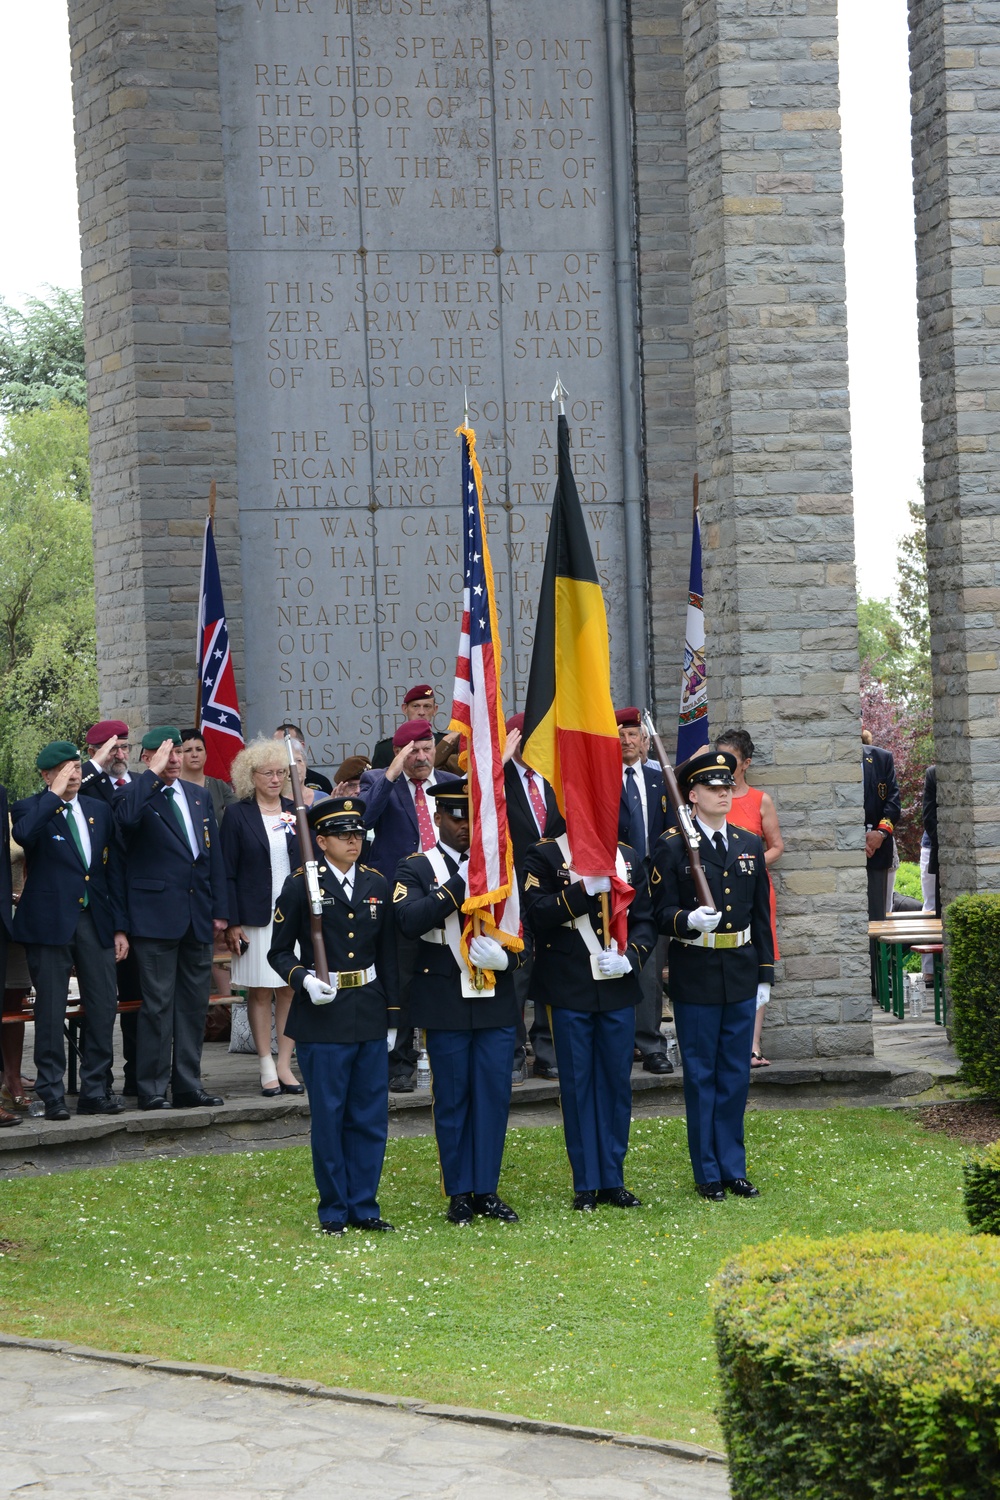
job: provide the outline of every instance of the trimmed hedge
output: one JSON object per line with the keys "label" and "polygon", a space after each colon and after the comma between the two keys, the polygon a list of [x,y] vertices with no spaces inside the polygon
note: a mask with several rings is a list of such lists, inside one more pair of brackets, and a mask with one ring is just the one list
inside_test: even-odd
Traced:
{"label": "trimmed hedge", "polygon": [[1000,1236],[1000,1140],[988,1147],[975,1158],[967,1162],[964,1167],[964,1198],[966,1214],[971,1226],[975,1232]]}
{"label": "trimmed hedge", "polygon": [[1000,1241],[954,1235],[930,1236],[895,1233],[814,1240],[784,1238],[748,1249],[721,1270],[711,1287],[722,1388],[721,1420],[727,1444],[733,1500],[994,1500],[1000,1493]]}
{"label": "trimmed hedge", "polygon": [[1000,969],[996,963],[1000,949],[1000,895],[971,895],[958,898],[946,908],[945,919],[948,947],[948,969],[949,1017],[952,1039],[963,1066],[963,1077],[974,1087],[981,1089],[992,1099],[1000,1100]]}

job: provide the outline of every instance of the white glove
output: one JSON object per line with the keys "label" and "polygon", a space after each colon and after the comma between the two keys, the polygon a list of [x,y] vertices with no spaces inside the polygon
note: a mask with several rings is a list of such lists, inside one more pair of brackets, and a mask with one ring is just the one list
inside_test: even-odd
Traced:
{"label": "white glove", "polygon": [[699,931],[705,933],[714,932],[721,919],[721,913],[705,906],[701,906],[695,910],[687,913],[687,920],[689,925]]}
{"label": "white glove", "polygon": [[626,955],[618,953],[617,941],[612,939],[610,946],[598,956],[598,967],[601,973],[608,977],[622,977],[631,972],[631,965]]}
{"label": "white glove", "polygon": [[397,1028],[390,1028],[387,1033],[387,1050],[390,1054],[395,1047],[397,1035]]}
{"label": "white glove", "polygon": [[475,967],[495,971],[502,971],[508,968],[509,961],[507,953],[499,942],[487,935],[479,935],[472,938],[469,944],[469,955]]}
{"label": "white glove", "polygon": [[581,880],[586,892],[589,896],[610,892],[611,888],[610,876],[582,876]]}
{"label": "white glove", "polygon": [[309,972],[304,982],[304,987],[314,1005],[323,1005],[331,1003],[336,997],[338,989],[336,982],[329,984],[324,983],[312,972]]}
{"label": "white glove", "polygon": [[759,1010],[768,1004],[770,996],[771,984],[762,982],[758,984],[756,996],[756,1009]]}

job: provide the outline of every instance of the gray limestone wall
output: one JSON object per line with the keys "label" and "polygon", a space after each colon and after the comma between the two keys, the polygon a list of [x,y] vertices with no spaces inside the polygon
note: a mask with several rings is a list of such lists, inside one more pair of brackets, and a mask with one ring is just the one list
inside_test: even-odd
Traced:
{"label": "gray limestone wall", "polygon": [[871,1051],[862,818],[857,633],[851,485],[835,0],[802,0],[794,6],[762,6],[751,0],[690,0],[684,10],[697,442],[701,489],[712,717],[745,726],[759,748],[757,782],[774,790],[788,850],[781,861],[780,934],[784,973],[769,1014],[768,1050],[773,1057]]}
{"label": "gray limestone wall", "polygon": [[226,220],[222,186],[222,151],[215,5],[209,0],[71,0],[70,26],[88,364],[99,666],[102,711],[121,716],[141,731],[151,723],[190,723],[195,706],[195,644],[201,541],[211,479],[218,481],[217,541],[237,672],[242,660],[241,595],[235,516],[235,440]]}
{"label": "gray limestone wall", "polygon": [[996,477],[1000,460],[1000,193],[996,169],[1000,105],[1000,4],[911,0],[909,8],[921,389],[924,427],[924,462],[942,895],[945,902],[966,891],[1000,890],[1000,773],[996,748],[1000,731],[1000,504]]}

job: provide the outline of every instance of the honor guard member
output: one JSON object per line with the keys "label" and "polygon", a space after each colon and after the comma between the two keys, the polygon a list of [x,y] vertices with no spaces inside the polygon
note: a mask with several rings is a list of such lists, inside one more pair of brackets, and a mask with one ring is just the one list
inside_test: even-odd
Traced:
{"label": "honor guard member", "polygon": [[631,1109],[631,1073],[635,1036],[635,1010],[641,999],[639,974],[657,940],[645,868],[640,854],[626,843],[617,845],[617,872],[636,892],[628,910],[628,942],[625,954],[606,946],[599,895],[610,890],[609,877],[580,877],[574,870],[566,834],[537,842],[527,853],[524,866],[525,908],[536,940],[531,998],[548,1006],[557,1062],[565,1139],[573,1176],[575,1210],[592,1211],[599,1202],[625,1208],[639,1206],[639,1199],[623,1186],[623,1165],[628,1146]]}
{"label": "honor guard member", "polygon": [[364,839],[364,803],[358,798],[331,798],[315,804],[306,813],[322,857],[317,870],[323,905],[322,930],[330,976],[325,985],[314,972],[309,897],[303,868],[287,877],[275,908],[268,963],[294,991],[284,1033],[293,1038],[311,1109],[311,1145],[321,1230],[339,1236],[349,1224],[373,1232],[393,1229],[381,1216],[377,1195],[386,1146],[388,1115],[388,1053],[394,1043],[398,1013],[395,942],[387,882],[377,871],[358,862]]}
{"label": "honor guard member", "polygon": [[774,966],[770,920],[770,886],[761,838],[728,822],[737,761],[731,752],[705,749],[676,768],[680,792],[688,798],[700,838],[700,858],[717,910],[701,905],[693,884],[686,837],[674,826],[664,831],[653,853],[650,881],[657,927],[669,938],[669,988],[681,1054],[689,1150],[698,1192],[711,1201],[723,1200],[726,1190],[739,1197],[757,1197],[759,1192],[746,1178],[744,1124],[756,1009],[768,1001]]}
{"label": "honor guard member", "polygon": [[431,787],[439,838],[435,848],[400,861],[392,894],[396,922],[406,938],[421,940],[410,990],[410,1019],[426,1031],[426,1044],[433,1077],[433,1118],[445,1193],[451,1198],[447,1218],[457,1225],[469,1224],[477,1214],[507,1222],[518,1222],[518,1214],[497,1196],[511,1092],[518,1009],[512,971],[519,959],[486,935],[472,938],[468,949],[475,964],[494,973],[495,985],[477,993],[461,954],[462,904],[467,894],[468,851],[470,839],[467,785],[464,780]]}
{"label": "honor guard member", "polygon": [[[862,764],[869,921],[882,921],[892,909],[892,893],[894,885],[894,830],[901,813],[901,798],[892,754],[888,750],[872,745],[870,731],[862,731]],[[869,940],[872,996],[876,996],[877,945],[874,939]]]}

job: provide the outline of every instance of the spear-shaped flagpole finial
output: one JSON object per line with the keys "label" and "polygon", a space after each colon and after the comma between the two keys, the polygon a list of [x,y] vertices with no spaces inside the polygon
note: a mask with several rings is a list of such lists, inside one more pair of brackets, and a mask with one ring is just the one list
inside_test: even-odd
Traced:
{"label": "spear-shaped flagpole finial", "polygon": [[469,407],[467,385],[464,388],[464,423],[465,427],[469,428]]}
{"label": "spear-shaped flagpole finial", "polygon": [[569,394],[562,382],[559,374],[557,371],[556,381],[550,400],[558,402],[559,408],[559,415],[565,416],[565,400]]}

